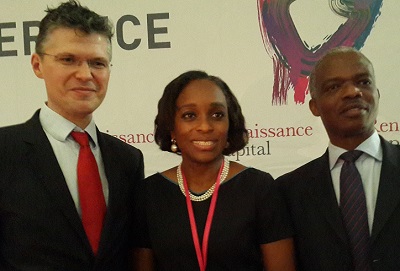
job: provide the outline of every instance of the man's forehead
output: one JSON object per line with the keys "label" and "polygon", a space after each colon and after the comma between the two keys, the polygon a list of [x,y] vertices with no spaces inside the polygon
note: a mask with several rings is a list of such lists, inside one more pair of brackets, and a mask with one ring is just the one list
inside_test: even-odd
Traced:
{"label": "man's forehead", "polygon": [[362,75],[369,75],[373,76],[374,72],[372,64],[364,57],[360,55],[353,52],[349,52],[345,53],[337,54],[326,57],[320,64],[317,70],[317,77],[333,76],[348,75],[355,75],[353,76]]}
{"label": "man's forehead", "polygon": [[[65,53],[77,54],[81,51],[83,53],[90,53],[92,54],[96,52],[102,55],[104,52],[111,59],[111,44],[106,36],[96,32],[88,34],[77,29],[61,27],[53,29],[48,35],[43,45],[44,48],[56,48]],[[93,49],[88,51],[88,46]],[[83,46],[86,44],[87,46]]]}

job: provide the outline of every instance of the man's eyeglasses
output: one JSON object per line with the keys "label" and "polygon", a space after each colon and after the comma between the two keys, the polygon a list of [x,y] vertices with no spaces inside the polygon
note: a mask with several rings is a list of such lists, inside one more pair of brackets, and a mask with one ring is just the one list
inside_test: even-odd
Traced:
{"label": "man's eyeglasses", "polygon": [[101,58],[88,59],[84,59],[76,57],[77,56],[67,54],[55,55],[44,53],[39,53],[39,55],[48,56],[50,56],[54,58],[56,62],[57,62],[64,66],[79,67],[83,62],[87,63],[89,68],[100,71],[109,69],[112,65],[109,61]]}

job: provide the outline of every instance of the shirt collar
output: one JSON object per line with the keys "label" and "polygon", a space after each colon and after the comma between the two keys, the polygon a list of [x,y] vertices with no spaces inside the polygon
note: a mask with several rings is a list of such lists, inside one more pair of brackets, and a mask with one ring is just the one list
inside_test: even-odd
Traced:
{"label": "shirt collar", "polygon": [[39,114],[39,118],[41,123],[44,130],[55,139],[62,142],[66,141],[72,130],[73,131],[79,131],[81,132],[86,131],[89,135],[91,139],[95,146],[97,146],[98,142],[96,126],[93,118],[87,127],[83,130],[51,109],[45,104],[41,109]]}
{"label": "shirt collar", "polygon": [[[354,149],[362,151],[366,154],[372,157],[378,161],[382,161],[383,154],[382,153],[382,148],[379,136],[376,130],[375,130],[373,134],[358,146]],[[330,169],[332,170],[336,163],[340,155],[347,151],[347,150],[344,149],[334,145],[330,142],[329,141],[328,149]]]}

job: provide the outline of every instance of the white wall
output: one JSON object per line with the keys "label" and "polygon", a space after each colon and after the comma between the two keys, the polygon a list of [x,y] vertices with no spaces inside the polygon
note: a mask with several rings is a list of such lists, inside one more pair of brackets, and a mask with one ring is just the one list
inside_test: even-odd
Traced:
{"label": "white wall", "polygon": [[[134,16],[141,24],[124,23],[123,36],[117,36],[113,45],[113,65],[109,89],[105,102],[95,113],[95,120],[100,129],[114,135],[145,134],[152,140],[153,122],[156,112],[156,106],[165,85],[179,74],[190,69],[200,69],[220,77],[227,82],[240,101],[246,118],[248,128],[252,130],[254,136],[261,129],[296,127],[303,133],[303,128],[308,127],[311,136],[252,138],[242,157],[230,157],[243,163],[269,172],[276,177],[322,154],[326,148],[328,140],[319,118],[312,116],[308,108],[308,96],[304,104],[296,104],[293,99],[293,91],[289,91],[287,105],[272,105],[271,99],[274,73],[272,60],[265,48],[260,30],[257,1],[219,0],[154,1],[122,0],[112,1],[106,0],[80,1],[100,14],[108,15],[115,24]],[[25,121],[46,99],[43,81],[35,77],[30,66],[30,56],[25,54],[24,25],[31,21],[40,21],[47,5],[56,6],[60,1],[1,0],[0,21],[0,50],[4,55],[11,52],[17,56],[0,56],[0,127]],[[399,125],[400,117],[398,106],[400,100],[398,66],[400,62],[400,55],[397,51],[400,46],[398,15],[400,11],[400,2],[384,0],[381,12],[361,51],[367,55],[374,64],[381,97],[377,128],[384,137],[390,140],[400,141],[400,130],[388,132],[388,127],[381,129],[380,124],[389,122]],[[345,20],[332,13],[326,0],[326,7],[321,5],[322,1],[296,0],[290,10],[298,31],[308,43],[318,43],[324,35],[335,31]],[[155,143],[148,142],[132,144],[142,150],[145,156],[146,175],[161,171],[178,163],[180,157],[160,151]],[[168,48],[149,49],[147,17],[158,14],[159,18],[154,20],[154,26],[168,32],[155,35],[155,42],[162,46],[169,43]],[[122,48],[117,41],[122,39],[128,44],[140,38],[142,43],[133,50]],[[37,28],[31,27],[31,35],[37,35]],[[35,47],[31,41],[31,51]]]}

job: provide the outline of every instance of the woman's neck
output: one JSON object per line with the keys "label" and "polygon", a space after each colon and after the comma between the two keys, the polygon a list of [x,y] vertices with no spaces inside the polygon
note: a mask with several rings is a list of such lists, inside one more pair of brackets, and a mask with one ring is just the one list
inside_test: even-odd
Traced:
{"label": "woman's neck", "polygon": [[182,161],[181,169],[185,177],[190,191],[197,193],[201,193],[207,190],[216,182],[221,165],[223,161],[223,157],[209,164],[195,163],[189,163],[185,161]]}

